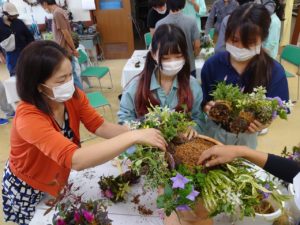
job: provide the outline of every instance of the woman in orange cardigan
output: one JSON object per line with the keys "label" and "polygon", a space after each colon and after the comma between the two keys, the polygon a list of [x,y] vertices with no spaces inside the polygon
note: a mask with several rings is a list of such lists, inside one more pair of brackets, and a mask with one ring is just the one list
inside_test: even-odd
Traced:
{"label": "woman in orange cardigan", "polygon": [[[71,62],[67,52],[54,42],[46,41],[40,41],[31,44],[23,51],[19,59],[17,70],[17,90],[21,100],[17,109],[11,132],[11,146],[10,155],[4,173],[2,187],[3,208],[5,220],[15,222],[19,224],[28,224],[33,216],[37,205],[44,192],[55,196],[67,182],[70,170],[81,170],[101,164],[117,156],[132,145],[137,144],[147,144],[165,150],[167,144],[158,130],[152,129],[129,131],[128,127],[118,125],[107,122],[91,107],[84,93],[80,90],[75,88],[73,83]],[[108,140],[84,147],[80,146],[79,126],[81,121],[90,132]]]}

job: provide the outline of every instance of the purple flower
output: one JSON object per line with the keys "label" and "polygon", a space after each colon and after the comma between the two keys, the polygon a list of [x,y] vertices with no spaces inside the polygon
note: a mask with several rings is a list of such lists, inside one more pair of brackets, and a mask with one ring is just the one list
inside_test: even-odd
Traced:
{"label": "purple flower", "polygon": [[192,209],[187,205],[181,205],[175,208],[179,211],[188,211]]}
{"label": "purple flower", "polygon": [[173,185],[172,187],[173,189],[177,188],[184,189],[185,185],[185,184],[189,182],[189,180],[183,176],[181,174],[177,173],[176,177],[172,177],[171,180],[173,181]]}
{"label": "purple flower", "polygon": [[186,198],[192,201],[195,201],[195,199],[199,194],[199,192],[194,190],[194,187],[191,192]]}
{"label": "purple flower", "polygon": [[300,158],[300,153],[299,152],[295,152],[292,157],[293,160],[298,160],[296,159]]}
{"label": "purple flower", "polygon": [[[270,193],[262,192],[263,196],[263,199],[267,199],[270,195]],[[270,186],[271,185],[267,184],[264,186],[268,191],[270,187]]]}
{"label": "purple flower", "polygon": [[94,220],[94,215],[91,213],[85,210],[82,210],[84,218],[90,223]]}
{"label": "purple flower", "polygon": [[66,222],[61,218],[59,218],[56,223],[56,225],[66,225]]}
{"label": "purple flower", "polygon": [[108,189],[104,191],[104,196],[110,199],[114,197],[114,196],[111,190],[109,189]]}
{"label": "purple flower", "polygon": [[283,102],[280,97],[275,97],[272,99],[277,100],[279,106],[282,107],[283,106]]}
{"label": "purple flower", "polygon": [[80,217],[81,219],[80,213],[77,211],[75,211],[74,215],[74,219],[76,222],[80,222]]}
{"label": "purple flower", "polygon": [[227,75],[224,77],[224,81],[227,81],[228,76]]}

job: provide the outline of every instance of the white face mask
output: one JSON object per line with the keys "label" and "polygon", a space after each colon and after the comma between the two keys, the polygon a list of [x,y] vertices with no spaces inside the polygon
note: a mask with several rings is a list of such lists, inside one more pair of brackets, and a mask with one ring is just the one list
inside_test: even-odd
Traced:
{"label": "white face mask", "polygon": [[154,10],[160,14],[162,14],[162,15],[166,13],[167,9],[166,5],[165,4],[165,9],[162,11],[161,11],[157,9]]}
{"label": "white face mask", "polygon": [[226,43],[226,49],[234,59],[235,60],[239,62],[246,61],[254,57],[255,55],[260,54],[261,49],[261,45],[258,45],[250,49],[244,48],[239,48],[232,45],[228,43]]}
{"label": "white face mask", "polygon": [[54,97],[49,97],[51,96],[46,95],[48,98],[57,102],[64,102],[72,98],[73,95],[75,91],[74,83],[73,78],[72,76],[72,79],[69,81],[61,85],[51,88],[43,84],[43,85],[52,90],[53,94]]}
{"label": "white face mask", "polygon": [[171,76],[175,76],[183,67],[185,63],[185,61],[184,59],[180,59],[178,60],[170,61],[166,62],[162,62],[162,66],[161,71],[164,75]]}

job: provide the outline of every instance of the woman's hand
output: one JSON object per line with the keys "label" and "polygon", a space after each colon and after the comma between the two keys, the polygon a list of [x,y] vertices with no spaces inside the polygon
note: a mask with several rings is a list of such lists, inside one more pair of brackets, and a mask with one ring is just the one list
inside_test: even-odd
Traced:
{"label": "woman's hand", "polygon": [[203,152],[199,159],[198,163],[199,165],[203,164],[207,167],[210,167],[230,162],[239,157],[240,157],[244,147],[242,146],[231,146],[229,145],[225,146],[217,145]]}
{"label": "woman's hand", "polygon": [[204,111],[208,116],[211,109],[215,104],[215,102],[213,101],[209,101],[204,107],[203,111]]}
{"label": "woman's hand", "polygon": [[190,140],[198,135],[197,131],[193,128],[191,127],[189,127],[187,131],[182,135],[189,140]]}
{"label": "woman's hand", "polygon": [[156,129],[151,128],[149,129],[144,129],[131,131],[134,133],[134,137],[136,138],[136,144],[139,144],[150,145],[154,147],[158,147],[160,149],[164,151],[166,151],[167,143],[163,137],[160,131]]}
{"label": "woman's hand", "polygon": [[248,132],[250,133],[254,133],[259,132],[264,129],[270,126],[270,123],[268,124],[263,125],[263,124],[256,120],[253,121],[255,122],[250,123],[249,127],[248,128]]}

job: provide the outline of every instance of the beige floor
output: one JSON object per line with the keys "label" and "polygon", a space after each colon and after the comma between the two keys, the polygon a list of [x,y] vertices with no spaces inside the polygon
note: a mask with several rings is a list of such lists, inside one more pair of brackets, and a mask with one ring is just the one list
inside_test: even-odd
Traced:
{"label": "beige floor", "polygon": [[[299,144],[300,138],[299,132],[300,126],[300,104],[297,104],[293,109],[292,114],[289,116],[288,121],[283,121],[278,119],[271,125],[269,133],[263,136],[259,137],[259,141],[258,150],[279,154],[285,146],[291,146]],[[120,82],[121,72],[126,60],[106,60],[108,61],[101,62],[100,65],[105,65],[110,67],[112,73],[114,85],[115,87],[113,91],[109,90],[102,92],[108,99],[112,105],[114,117],[114,121],[116,121],[116,113],[118,109],[119,105],[119,101],[117,97],[121,91]],[[9,143],[11,123],[7,125],[0,126],[0,175],[2,178],[2,169],[8,157],[9,153]],[[295,99],[297,90],[297,77],[289,78],[289,85],[290,89],[291,99]],[[4,65],[0,65],[0,79],[3,80],[8,78],[8,74]],[[1,202],[0,205],[0,224],[13,224],[11,223],[4,223],[2,213]],[[104,116],[107,120],[112,120],[109,110],[106,110]],[[89,136],[88,132],[82,127],[82,137],[83,139]],[[89,144],[102,140],[98,139],[94,139],[85,143],[85,144]],[[297,69],[287,64],[289,71],[295,71]],[[103,81],[103,85],[108,84],[107,80]]]}

